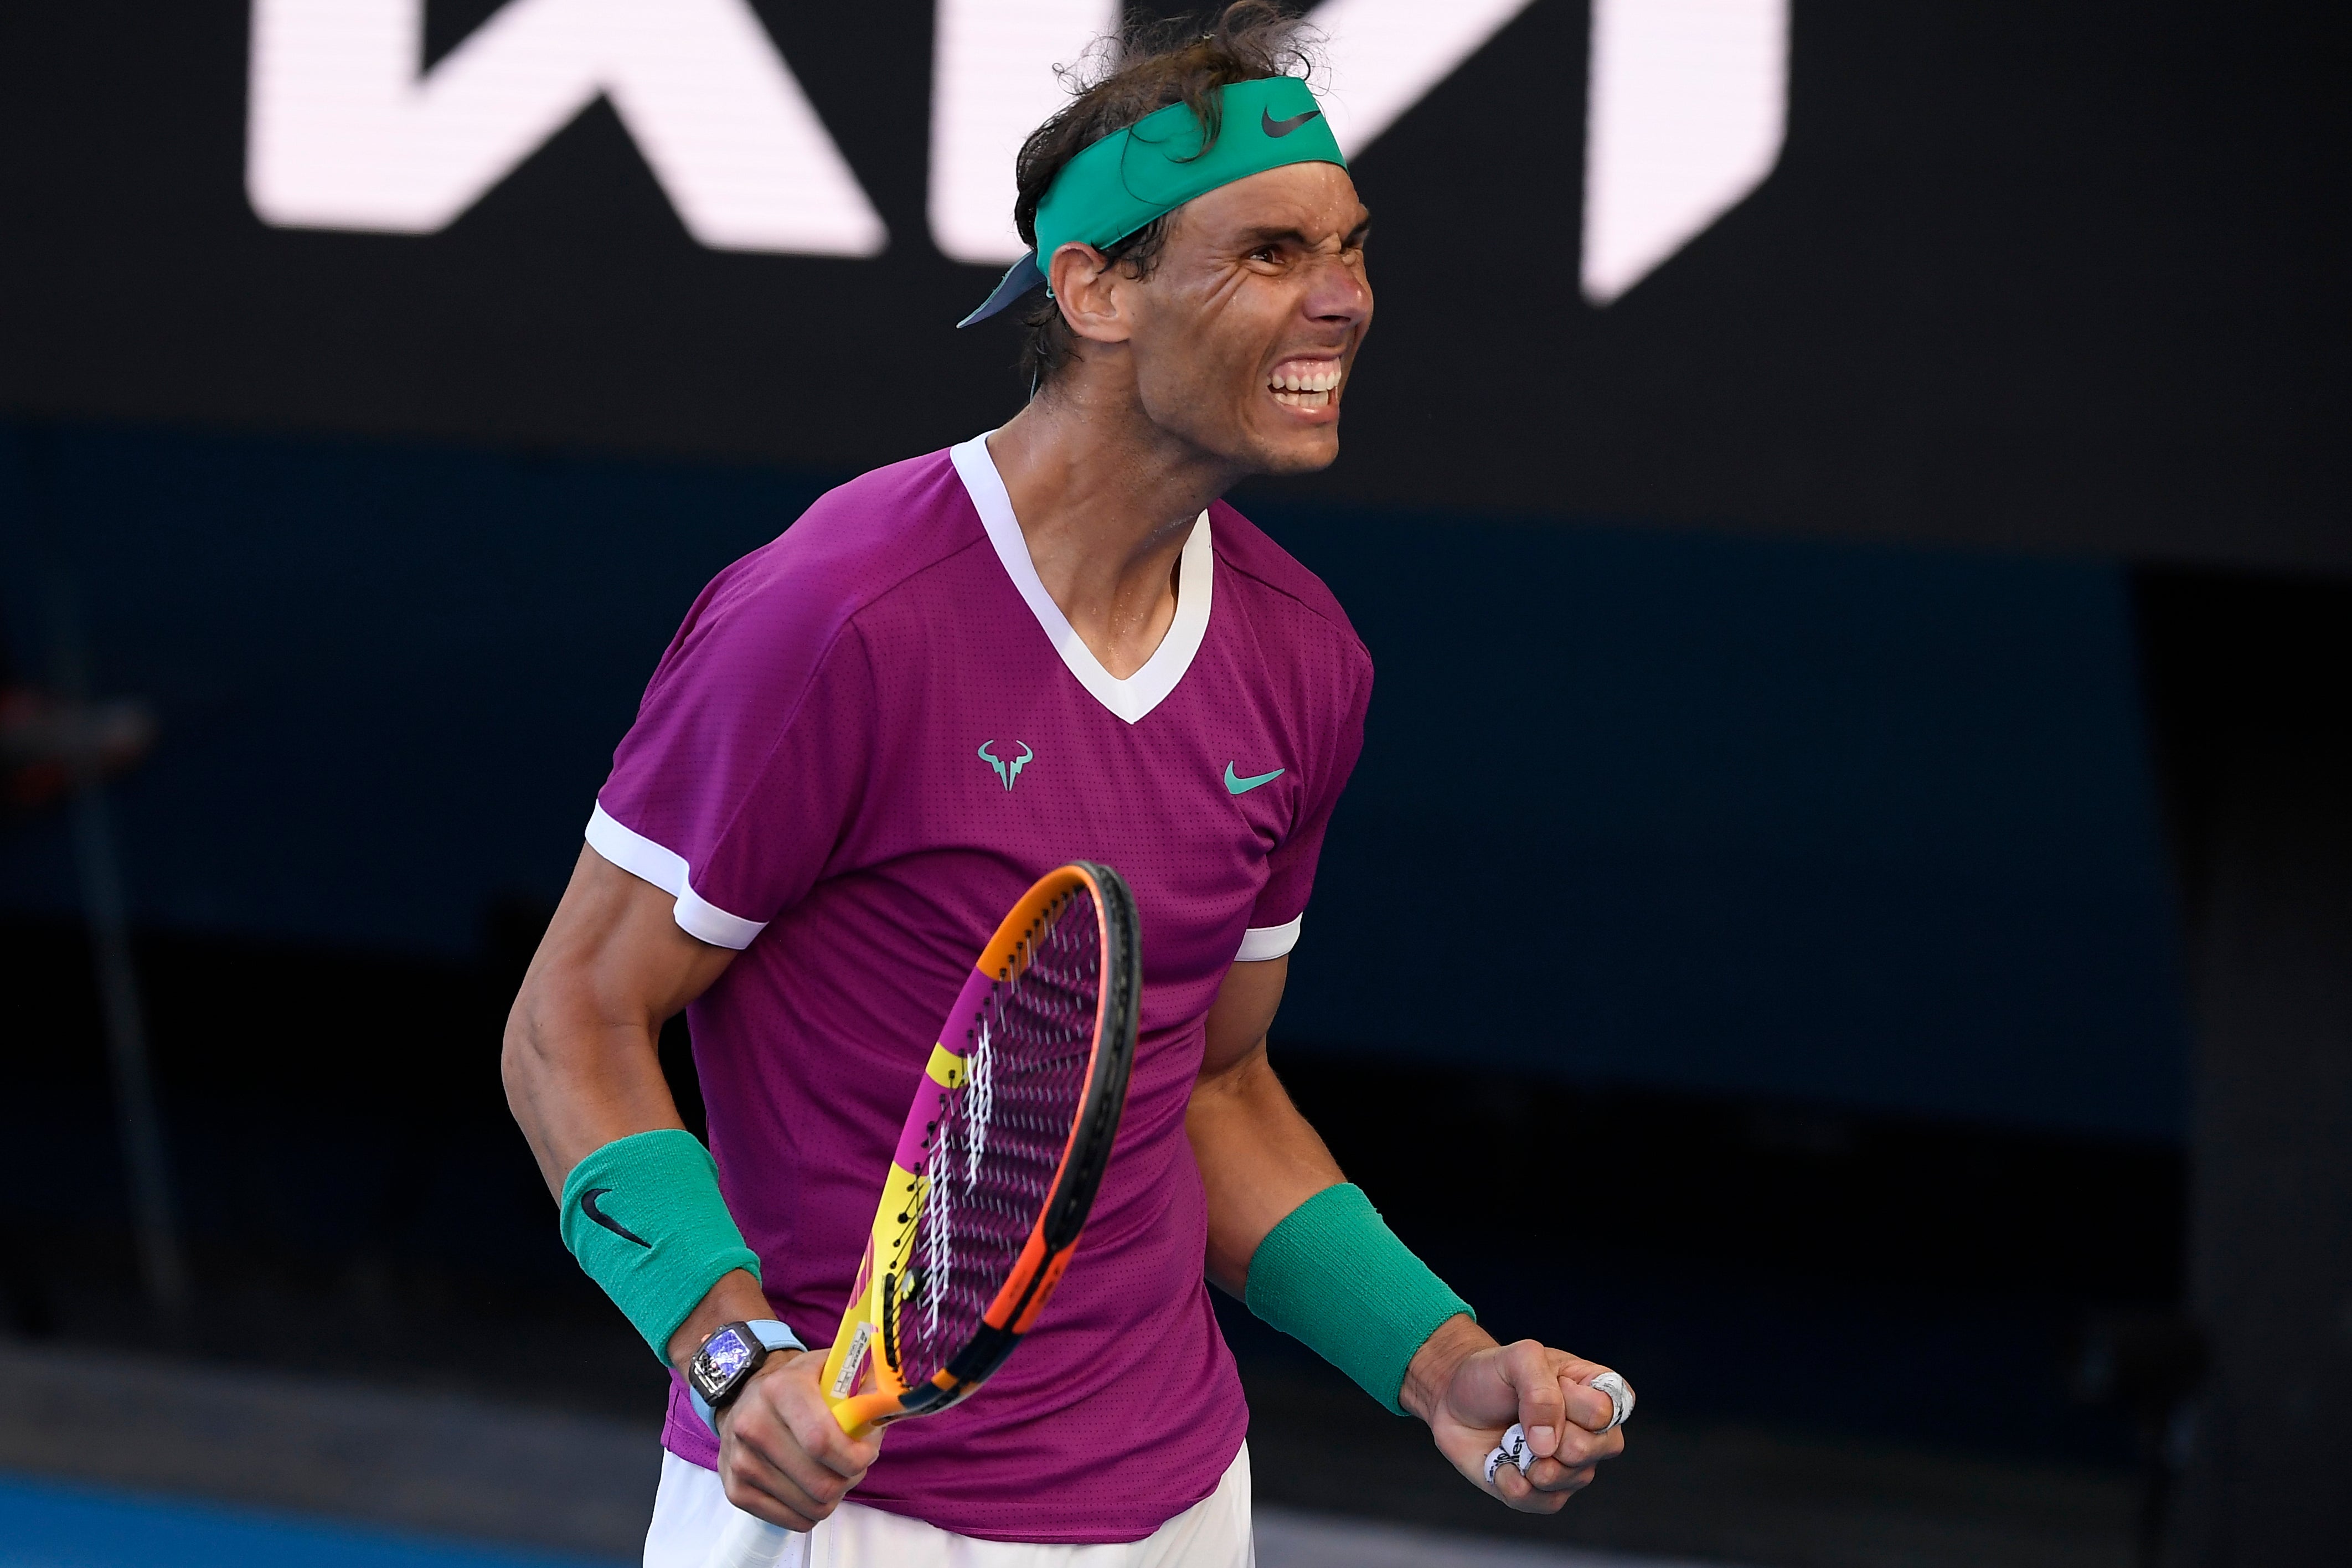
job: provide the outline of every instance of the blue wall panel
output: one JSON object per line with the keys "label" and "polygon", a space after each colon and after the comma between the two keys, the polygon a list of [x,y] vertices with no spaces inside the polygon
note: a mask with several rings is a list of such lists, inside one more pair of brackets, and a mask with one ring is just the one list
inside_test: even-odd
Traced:
{"label": "blue wall panel", "polygon": [[[1564,525],[1318,510],[1274,501],[1253,510],[1341,595],[1381,668],[1366,756],[1335,826],[1279,1037],[1289,1049],[1347,1048],[1715,1092],[1786,1096],[2135,1135],[2177,1136],[2184,1111],[2173,924],[2141,739],[2122,578],[2111,566]],[[336,945],[469,952],[490,899],[557,893],[612,747],[678,616],[712,571],[785,527],[824,482],[767,470],[68,426],[0,445],[0,606],[21,662],[43,659],[47,563],[61,563],[81,603],[102,686],[151,696],[166,724],[157,758],[117,791],[138,912],[152,923]],[[51,820],[0,835],[0,907],[54,911],[72,903],[62,828]]]}
{"label": "blue wall panel", "polygon": [[2164,1136],[2180,1126],[2184,1070],[2171,906],[2141,732],[2123,580],[2114,567],[1598,528],[1276,515],[1273,530],[1340,594],[1381,670],[1365,756],[1333,830],[1283,1028],[1310,1039],[1686,1089],[1784,1095]]}

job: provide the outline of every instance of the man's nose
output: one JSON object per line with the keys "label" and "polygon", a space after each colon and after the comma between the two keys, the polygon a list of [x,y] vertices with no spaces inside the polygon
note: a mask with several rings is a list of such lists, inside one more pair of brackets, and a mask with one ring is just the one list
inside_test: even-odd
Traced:
{"label": "man's nose", "polygon": [[1371,290],[1359,263],[1345,255],[1327,255],[1317,258],[1305,300],[1305,309],[1312,319],[1354,324],[1370,316],[1372,306]]}

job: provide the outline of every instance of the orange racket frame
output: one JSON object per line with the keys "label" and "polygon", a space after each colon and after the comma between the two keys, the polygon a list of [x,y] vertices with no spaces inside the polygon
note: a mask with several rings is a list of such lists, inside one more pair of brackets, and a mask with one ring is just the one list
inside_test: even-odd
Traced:
{"label": "orange racket frame", "polygon": [[[1119,1125],[1136,1046],[1141,981],[1138,923],[1132,893],[1114,870],[1099,864],[1073,861],[1041,878],[1013,907],[983,949],[935,1044],[894,1155],[853,1291],[824,1367],[824,1386],[840,1425],[854,1435],[906,1416],[941,1411],[969,1396],[998,1367],[1034,1324],[1069,1266]],[[1072,897],[1090,892],[1099,929],[1102,970],[1087,1083],[1052,1185],[1018,1259],[990,1305],[974,1337],[932,1376],[910,1386],[900,1368],[897,1317],[924,1205],[927,1156],[965,1081],[965,1057],[981,1009],[992,990],[1017,978],[1030,963],[1034,944]]]}

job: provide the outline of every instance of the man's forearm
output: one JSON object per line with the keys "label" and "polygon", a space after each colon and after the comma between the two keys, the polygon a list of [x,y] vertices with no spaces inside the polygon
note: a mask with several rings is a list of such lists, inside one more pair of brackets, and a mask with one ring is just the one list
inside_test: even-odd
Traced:
{"label": "man's forearm", "polygon": [[527,987],[510,1016],[501,1059],[502,1074],[511,1112],[530,1146],[551,1194],[561,1194],[567,1175],[580,1161],[600,1147],[633,1133],[684,1127],[659,1067],[654,1034],[648,1026],[614,1025],[580,1017],[565,998]]}
{"label": "man's forearm", "polygon": [[509,1103],[555,1199],[564,1243],[661,1358],[675,1367],[722,1322],[771,1315],[751,1272],[758,1265],[726,1207],[710,1152],[686,1132],[661,1070],[656,1045],[659,1026],[715,981],[733,954],[697,941],[676,926],[669,895],[585,850],[509,1014],[500,1061]]}
{"label": "man's forearm", "polygon": [[[682,1128],[682,1121],[659,1070],[656,1048],[649,1029],[632,1040],[627,1030],[608,1030],[586,1044],[576,1031],[564,1047],[550,1050],[537,1030],[544,1019],[529,1006],[529,994],[517,1005],[502,1061],[510,1106],[539,1161],[544,1178],[560,1201],[574,1166],[611,1143],[645,1132]],[[680,1372],[708,1337],[726,1323],[762,1319],[772,1312],[753,1275],[740,1268],[722,1275],[662,1347],[668,1364]],[[578,1070],[583,1061],[594,1064],[591,1072]]]}
{"label": "man's forearm", "polygon": [[1203,1180],[1208,1211],[1207,1270],[1212,1280],[1237,1298],[1244,1293],[1251,1258],[1266,1235],[1307,1198],[1346,1179],[1321,1139],[1298,1111],[1268,1065],[1263,1042],[1227,1070],[1202,1077],[1188,1105],[1187,1130]]}

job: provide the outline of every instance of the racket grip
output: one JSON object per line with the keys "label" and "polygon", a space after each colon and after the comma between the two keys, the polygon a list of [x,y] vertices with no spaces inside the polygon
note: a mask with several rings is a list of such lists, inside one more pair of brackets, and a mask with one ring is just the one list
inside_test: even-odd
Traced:
{"label": "racket grip", "polygon": [[772,1568],[782,1560],[794,1542],[793,1532],[737,1509],[725,1524],[705,1568]]}
{"label": "racket grip", "polygon": [[831,1402],[832,1414],[847,1436],[854,1439],[863,1439],[871,1434],[878,1417],[898,1411],[900,1402],[894,1396],[877,1393],[869,1393]]}

